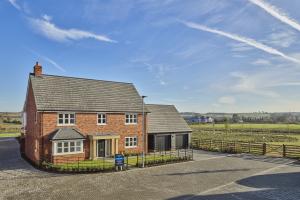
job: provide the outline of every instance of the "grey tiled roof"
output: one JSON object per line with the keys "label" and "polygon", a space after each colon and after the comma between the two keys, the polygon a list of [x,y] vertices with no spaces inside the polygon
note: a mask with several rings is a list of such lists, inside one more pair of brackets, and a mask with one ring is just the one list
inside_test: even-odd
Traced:
{"label": "grey tiled roof", "polygon": [[192,131],[185,121],[180,115],[175,106],[171,105],[161,105],[147,104],[146,106],[147,108],[150,113],[148,113],[148,133],[158,133],[177,132],[188,132]]}
{"label": "grey tiled roof", "polygon": [[37,109],[43,111],[94,111],[117,112],[142,112],[142,102],[141,98],[133,84],[129,83],[125,83],[108,81],[97,80],[78,78],[48,75],[44,75],[37,77],[31,74],[30,77],[36,102]]}
{"label": "grey tiled roof", "polygon": [[57,129],[50,134],[49,137],[50,140],[64,140],[81,139],[85,139],[85,138],[78,130],[71,128],[60,128],[62,129]]}

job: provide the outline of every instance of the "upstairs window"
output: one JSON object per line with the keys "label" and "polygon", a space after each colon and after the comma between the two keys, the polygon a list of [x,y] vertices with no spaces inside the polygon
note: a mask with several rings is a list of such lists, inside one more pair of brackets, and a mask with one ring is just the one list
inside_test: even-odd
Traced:
{"label": "upstairs window", "polygon": [[61,125],[74,125],[75,123],[75,114],[73,113],[59,113],[58,116],[58,124]]}
{"label": "upstairs window", "polygon": [[137,122],[137,114],[126,114],[125,117],[126,115],[125,124],[136,124]]}
{"label": "upstairs window", "polygon": [[106,114],[104,113],[100,113],[99,112],[97,121],[98,125],[105,125],[107,120],[106,119]]}

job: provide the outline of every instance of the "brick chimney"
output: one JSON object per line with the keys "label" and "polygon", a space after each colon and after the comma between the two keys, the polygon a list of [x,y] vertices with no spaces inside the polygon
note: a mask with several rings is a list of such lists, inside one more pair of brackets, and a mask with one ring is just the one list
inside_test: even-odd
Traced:
{"label": "brick chimney", "polygon": [[37,76],[41,76],[42,74],[42,66],[38,64],[40,63],[36,62],[36,64],[34,66],[34,75]]}

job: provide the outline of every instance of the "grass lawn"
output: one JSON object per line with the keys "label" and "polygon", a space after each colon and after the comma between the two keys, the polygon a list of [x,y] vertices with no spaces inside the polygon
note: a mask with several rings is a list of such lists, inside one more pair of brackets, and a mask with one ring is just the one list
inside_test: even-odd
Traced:
{"label": "grass lawn", "polygon": [[[234,141],[257,142],[263,142],[273,144],[299,145],[300,145],[300,124],[288,124],[290,125],[284,124],[229,124],[229,130],[225,128],[225,124],[215,124],[215,132],[212,124],[199,124],[195,125],[190,125],[193,130],[193,138],[208,139]],[[292,130],[297,132],[295,134]],[[256,129],[255,131],[252,129]],[[291,131],[291,133],[288,132]]]}
{"label": "grass lawn", "polygon": [[10,133],[19,132],[22,126],[23,125],[18,124],[8,123],[0,123],[0,131],[3,132],[8,132]]}
{"label": "grass lawn", "polygon": [[7,137],[16,137],[20,136],[20,133],[0,133],[0,138]]}

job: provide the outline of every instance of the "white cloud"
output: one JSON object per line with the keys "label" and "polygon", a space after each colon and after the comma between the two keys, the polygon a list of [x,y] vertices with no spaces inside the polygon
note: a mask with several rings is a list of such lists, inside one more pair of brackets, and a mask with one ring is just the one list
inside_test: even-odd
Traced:
{"label": "white cloud", "polygon": [[273,68],[267,68],[254,72],[245,72],[235,71],[230,73],[229,77],[221,82],[215,84],[215,88],[225,92],[237,95],[259,96],[265,99],[269,98],[274,99],[274,98],[279,99],[283,98],[287,88],[292,91],[298,92],[297,91],[300,85],[298,78],[300,74],[299,70],[283,68],[276,66]]}
{"label": "white cloud", "polygon": [[32,26],[32,28],[42,35],[50,39],[60,42],[68,41],[73,40],[79,40],[89,38],[94,39],[99,41],[110,42],[117,42],[105,36],[97,34],[83,30],[75,29],[65,29],[57,27],[55,24],[50,21],[51,17],[47,15],[44,15],[43,18],[44,19],[28,18]]}
{"label": "white cloud", "polygon": [[219,104],[234,105],[236,103],[236,99],[232,96],[223,96],[219,98],[218,101]]}
{"label": "white cloud", "polygon": [[43,19],[47,21],[51,21],[52,19],[52,17],[46,14],[45,13],[42,17]]}
{"label": "white cloud", "polygon": [[162,64],[152,64],[144,62],[143,63],[146,67],[147,65],[147,69],[149,72],[154,74],[156,79],[158,80],[160,85],[164,86],[168,84],[167,83],[164,79],[165,79],[165,76],[168,71],[170,71],[170,67],[167,66]]}
{"label": "white cloud", "polygon": [[270,61],[263,59],[258,59],[253,62],[252,63],[252,64],[257,65],[269,65],[272,63]]}
{"label": "white cloud", "polygon": [[21,8],[17,2],[17,0],[8,0],[9,3],[14,7],[19,10],[21,10]]}
{"label": "white cloud", "polygon": [[264,10],[268,13],[282,22],[290,26],[299,31],[300,31],[300,24],[295,20],[291,18],[285,13],[274,6],[268,3],[263,1],[264,0],[248,0],[252,3],[258,6]]}
{"label": "white cloud", "polygon": [[235,79],[234,83],[229,85],[228,88],[231,92],[238,93],[254,94],[256,95],[268,97],[277,97],[280,95],[270,89],[270,85],[269,85],[271,80],[270,77],[274,78],[274,74],[273,77],[270,72],[270,74],[264,73],[249,74],[238,72],[234,72],[230,73],[231,77]]}
{"label": "white cloud", "polygon": [[182,23],[186,25],[188,27],[199,30],[213,33],[229,38],[233,40],[241,42],[253,47],[257,49],[259,49],[270,54],[279,56],[287,60],[300,64],[300,60],[297,59],[287,55],[282,52],[281,52],[278,50],[261,43],[253,39],[240,36],[235,34],[229,33],[215,29],[210,28],[196,23],[191,22],[187,22],[183,21]]}
{"label": "white cloud", "polygon": [[289,46],[297,41],[297,38],[294,32],[292,31],[284,31],[286,32],[282,32],[274,33],[270,34],[270,35],[266,41],[273,45],[275,45],[279,47],[283,47],[285,48],[289,47]]}
{"label": "white cloud", "polygon": [[242,52],[254,49],[252,47],[244,43],[232,43],[234,44],[230,44],[231,48],[231,51],[236,52]]}

